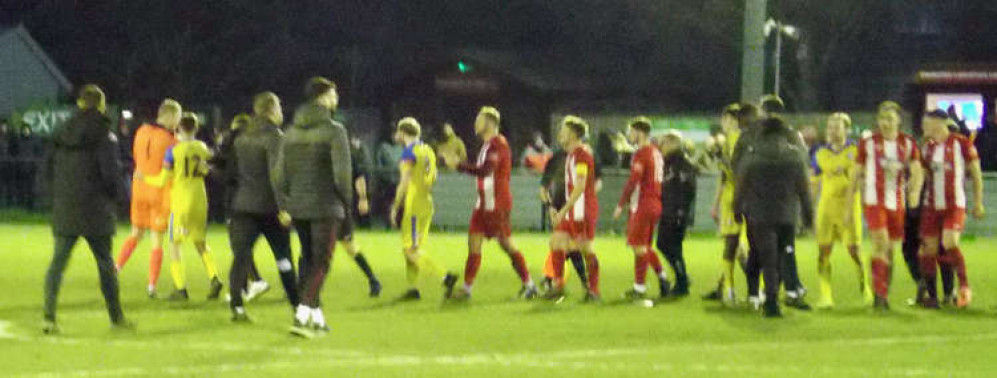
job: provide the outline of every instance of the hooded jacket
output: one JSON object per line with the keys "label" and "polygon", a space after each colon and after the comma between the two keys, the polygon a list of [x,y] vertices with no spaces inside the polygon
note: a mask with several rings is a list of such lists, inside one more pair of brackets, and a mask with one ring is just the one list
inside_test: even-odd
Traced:
{"label": "hooded jacket", "polygon": [[229,190],[232,194],[231,207],[232,212],[267,215],[278,213],[278,207],[271,178],[271,173],[277,162],[283,134],[272,122],[262,117],[254,117],[244,129],[233,133],[234,139],[231,143],[231,150],[229,155],[226,159],[227,171],[231,177]]}
{"label": "hooded jacket", "polygon": [[801,156],[806,156],[805,146],[789,136],[794,134],[780,120],[758,126],[748,143],[744,145],[743,153],[737,164],[734,204],[735,213],[754,223],[782,225],[796,225],[801,215],[805,227],[812,226],[813,209],[809,186],[808,167]]}
{"label": "hooded jacket", "polygon": [[110,119],[94,109],[79,111],[53,132],[45,167],[45,174],[52,190],[52,226],[54,234],[69,236],[96,236],[113,235],[115,231],[115,204],[125,202],[125,193],[120,176],[121,168],[117,153],[118,149],[116,136],[110,131]]}
{"label": "hooded jacket", "polygon": [[309,102],[301,106],[296,110],[292,124],[285,134],[271,178],[274,184],[277,203],[279,208],[288,212],[295,219],[313,220],[320,219],[344,219],[348,205],[352,203],[352,166],[350,150],[345,127],[332,119],[331,111],[313,102]]}

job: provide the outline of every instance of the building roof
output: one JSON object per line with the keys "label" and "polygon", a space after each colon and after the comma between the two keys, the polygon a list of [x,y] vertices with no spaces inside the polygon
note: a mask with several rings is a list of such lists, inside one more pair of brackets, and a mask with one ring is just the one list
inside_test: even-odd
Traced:
{"label": "building roof", "polygon": [[6,28],[0,27],[0,46],[14,41],[18,41],[22,42],[47,71],[59,84],[62,89],[67,93],[71,92],[73,88],[72,84],[46,53],[23,25],[23,23],[15,26]]}

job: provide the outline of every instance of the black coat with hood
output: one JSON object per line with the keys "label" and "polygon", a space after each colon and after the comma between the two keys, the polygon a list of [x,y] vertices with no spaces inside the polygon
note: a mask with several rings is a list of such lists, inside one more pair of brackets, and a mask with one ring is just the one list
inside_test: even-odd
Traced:
{"label": "black coat with hood", "polygon": [[312,102],[300,106],[295,113],[293,124],[287,129],[271,177],[274,183],[276,199],[279,208],[288,212],[293,218],[306,220],[335,219],[341,220],[345,218],[347,206],[352,203],[353,192],[352,185],[353,178],[350,148],[344,126],[333,120],[330,110]]}
{"label": "black coat with hood", "polygon": [[46,161],[45,172],[52,192],[52,226],[54,234],[68,236],[99,236],[112,235],[115,231],[115,205],[124,202],[126,197],[120,174],[121,170],[118,154],[117,138],[111,131],[111,120],[93,108],[78,112],[54,131],[51,137],[51,145]]}

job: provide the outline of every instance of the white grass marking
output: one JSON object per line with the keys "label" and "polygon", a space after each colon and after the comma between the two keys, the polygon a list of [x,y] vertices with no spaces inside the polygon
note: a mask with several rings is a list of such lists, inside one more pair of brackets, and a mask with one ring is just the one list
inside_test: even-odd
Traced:
{"label": "white grass marking", "polygon": [[[266,352],[272,355],[321,356],[325,358],[254,363],[193,365],[156,368],[130,367],[112,369],[56,371],[24,375],[24,377],[65,377],[165,376],[212,375],[242,372],[256,372],[304,368],[357,367],[380,368],[403,367],[482,367],[568,369],[592,371],[623,372],[646,371],[727,374],[813,375],[832,376],[866,376],[875,371],[891,376],[962,376],[983,373],[978,371],[921,368],[917,367],[857,368],[832,365],[823,365],[819,367],[784,364],[761,365],[748,363],[727,364],[701,363],[683,364],[624,362],[607,362],[602,360],[624,356],[634,357],[657,356],[668,350],[707,351],[757,349],[768,350],[791,349],[809,345],[866,346],[977,341],[989,341],[997,339],[997,332],[967,336],[949,335],[855,339],[821,340],[806,342],[769,342],[681,344],[629,349],[608,349],[566,350],[549,352],[504,354],[499,353],[428,356],[404,355],[383,355],[347,350],[317,348],[254,346],[240,344],[203,342],[184,344],[186,349],[239,352]],[[14,337],[18,341],[76,345],[95,345],[157,349],[162,347],[162,343],[147,341]]]}
{"label": "white grass marking", "polygon": [[18,339],[18,336],[11,332],[10,329],[12,325],[10,322],[6,321],[0,320],[0,339]]}
{"label": "white grass marking", "polygon": [[[866,376],[876,373],[876,368],[854,368],[826,365],[819,368],[786,364],[770,364],[764,365],[748,363],[728,364],[709,364],[699,363],[681,364],[585,361],[559,361],[538,353],[528,358],[520,358],[496,354],[488,356],[441,356],[435,357],[389,356],[299,361],[279,361],[259,363],[219,364],[178,366],[155,368],[136,367],[86,371],[82,370],[43,373],[23,376],[37,378],[62,377],[172,376],[214,376],[222,374],[302,371],[302,369],[326,369],[336,367],[369,368],[458,367],[493,367],[574,370],[582,370],[587,373],[628,374],[659,372],[733,375],[738,374],[830,376]],[[982,373],[978,371],[939,369],[886,368],[877,373],[890,376],[969,376]],[[543,375],[548,372],[531,370],[531,374]]]}

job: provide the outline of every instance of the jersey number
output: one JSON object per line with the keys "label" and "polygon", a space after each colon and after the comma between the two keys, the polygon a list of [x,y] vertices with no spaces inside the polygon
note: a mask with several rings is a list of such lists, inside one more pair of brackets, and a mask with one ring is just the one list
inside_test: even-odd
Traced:
{"label": "jersey number", "polygon": [[184,159],[184,176],[189,178],[196,177],[201,175],[199,171],[200,169],[201,158],[198,155],[193,157],[189,157]]}

